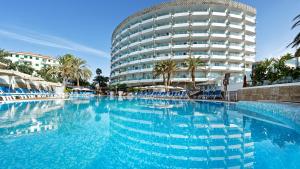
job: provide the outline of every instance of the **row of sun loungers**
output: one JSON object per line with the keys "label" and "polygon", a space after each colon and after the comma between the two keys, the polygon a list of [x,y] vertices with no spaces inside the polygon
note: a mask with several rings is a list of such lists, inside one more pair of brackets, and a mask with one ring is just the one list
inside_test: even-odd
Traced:
{"label": "row of sun loungers", "polygon": [[0,101],[10,101],[30,99],[43,98],[57,97],[55,93],[51,91],[41,90],[31,90],[23,88],[17,88],[13,90],[13,89],[6,87],[0,87]]}
{"label": "row of sun loungers", "polygon": [[180,91],[176,92],[178,91],[162,92],[149,92],[145,91],[143,92],[139,92],[135,93],[135,96],[143,97],[158,98],[172,98],[181,99],[185,99],[189,98],[187,92],[185,91]]}

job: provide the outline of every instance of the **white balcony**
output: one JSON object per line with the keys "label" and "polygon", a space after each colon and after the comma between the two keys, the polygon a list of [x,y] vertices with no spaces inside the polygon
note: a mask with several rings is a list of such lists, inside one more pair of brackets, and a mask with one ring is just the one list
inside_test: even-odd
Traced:
{"label": "white balcony", "polygon": [[229,24],[229,29],[238,30],[242,30],[243,28],[243,26],[241,25],[233,24]]}
{"label": "white balcony", "polygon": [[130,38],[134,38],[140,35],[140,32],[136,32],[136,33],[130,35]]}
{"label": "white balcony", "polygon": [[228,58],[224,55],[211,55],[211,59],[216,60],[225,60]]}
{"label": "white balcony", "polygon": [[173,56],[172,59],[179,59],[177,60],[185,59],[189,58],[189,55],[175,55],[177,56]]}
{"label": "white balcony", "polygon": [[157,51],[159,51],[168,50],[172,47],[168,46],[159,46],[154,49]]}
{"label": "white balcony", "polygon": [[225,34],[215,33],[211,33],[211,37],[217,39],[223,39],[227,37],[228,36],[224,33]]}
{"label": "white balcony", "polygon": [[229,50],[238,51],[244,50],[243,49],[243,47],[238,45],[230,45],[228,46]]}
{"label": "white balcony", "polygon": [[231,61],[242,61],[243,59],[243,57],[241,56],[228,56],[228,59]]}
{"label": "white balcony", "polygon": [[185,17],[189,16],[189,12],[182,12],[180,13],[176,13],[172,16],[177,17]]}
{"label": "white balcony", "polygon": [[120,34],[124,34],[130,29],[127,28],[125,29],[123,29]]}
{"label": "white balcony", "polygon": [[151,48],[146,48],[148,49],[144,49],[139,52],[141,53],[148,53],[153,51],[155,49]]}
{"label": "white balcony", "polygon": [[156,30],[160,30],[171,29],[171,25],[162,25],[164,26],[159,26],[154,29]]}
{"label": "white balcony", "polygon": [[141,34],[146,34],[152,32],[153,32],[153,28],[151,28],[141,31]]}
{"label": "white balcony", "polygon": [[127,55],[132,56],[139,54],[141,51],[135,51],[133,52],[132,52]]}
{"label": "white balcony", "polygon": [[245,61],[248,62],[252,62],[250,63],[255,62],[255,57],[254,56],[250,57],[251,56],[245,56]]}
{"label": "white balcony", "polygon": [[140,24],[141,23],[137,23],[135,24],[130,26],[131,29],[133,29],[137,28]]}
{"label": "white balcony", "polygon": [[194,27],[208,27],[209,25],[209,23],[207,22],[194,22],[190,24]]}
{"label": "white balcony", "polygon": [[256,37],[252,36],[245,35],[245,40],[246,42],[255,43],[255,38]]}
{"label": "white balcony", "polygon": [[246,52],[250,52],[254,53],[256,51],[255,47],[250,47],[246,46],[245,49]]}
{"label": "white balcony", "polygon": [[226,17],[226,12],[211,12],[212,16],[222,17]]}
{"label": "white balcony", "polygon": [[210,66],[210,69],[213,70],[227,70],[227,68],[224,64],[224,66]]}
{"label": "white balcony", "polygon": [[209,48],[209,45],[207,44],[192,44],[191,47],[194,48],[201,48],[202,49]]}
{"label": "white balcony", "polygon": [[218,49],[225,49],[228,47],[224,44],[211,44],[211,48]]}
{"label": "white balcony", "polygon": [[145,20],[140,23],[144,25],[146,24],[151,23],[152,23],[154,19],[152,18]]}
{"label": "white balcony", "polygon": [[230,65],[228,69],[230,70],[228,71],[237,71],[238,72],[243,71],[243,68],[239,67],[231,66]]}
{"label": "white balcony", "polygon": [[251,33],[255,33],[255,27],[254,26],[250,26],[246,25],[245,28],[246,31]]}
{"label": "white balcony", "polygon": [[229,35],[229,37],[228,35],[229,39],[234,40],[242,40],[243,38],[243,36],[241,35]]}
{"label": "white balcony", "polygon": [[137,45],[141,43],[138,41],[133,43],[132,43],[127,47],[132,47]]}
{"label": "white balcony", "polygon": [[192,37],[193,37],[200,38],[198,37],[204,38],[208,38],[209,37],[209,33],[192,33]]}
{"label": "white balcony", "polygon": [[239,19],[239,20],[243,19],[243,15],[241,14],[229,13],[229,17],[233,19]]}
{"label": "white balcony", "polygon": [[189,34],[187,33],[185,34],[174,34],[173,37],[174,38],[182,39],[190,37],[189,36]]}
{"label": "white balcony", "polygon": [[194,11],[196,12],[192,12],[192,16],[208,16],[209,14],[209,12],[207,11]]}
{"label": "white balcony", "polygon": [[128,37],[124,37],[126,38],[121,38],[123,39],[119,42],[122,43],[123,43],[129,39]]}
{"label": "white balcony", "polygon": [[170,19],[171,18],[171,14],[166,15],[160,16],[156,18],[157,22],[159,20],[163,20]]}
{"label": "white balcony", "polygon": [[126,45],[123,46],[123,47],[119,49],[117,53],[121,52],[129,47]]}
{"label": "white balcony", "polygon": [[225,28],[226,27],[226,23],[220,23],[212,22],[211,25],[213,27],[220,27]]}
{"label": "white balcony", "polygon": [[186,49],[190,46],[187,44],[182,44],[178,45],[173,45],[173,49]]}
{"label": "white balcony", "polygon": [[144,68],[146,69],[141,69],[131,70],[123,72],[121,73],[127,74],[131,74],[143,72],[150,72],[154,69],[152,68]]}
{"label": "white balcony", "polygon": [[169,35],[165,36],[160,36],[155,38],[155,41],[162,41],[170,39],[172,37]]}
{"label": "white balcony", "polygon": [[153,41],[153,38],[148,38],[146,39],[145,39],[140,42],[141,44],[148,43]]}
{"label": "white balcony", "polygon": [[246,14],[245,19],[246,21],[251,23],[255,23],[256,22],[256,18],[255,17],[247,16]]}
{"label": "white balcony", "polygon": [[188,27],[189,25],[189,23],[177,23],[172,26],[175,28]]}

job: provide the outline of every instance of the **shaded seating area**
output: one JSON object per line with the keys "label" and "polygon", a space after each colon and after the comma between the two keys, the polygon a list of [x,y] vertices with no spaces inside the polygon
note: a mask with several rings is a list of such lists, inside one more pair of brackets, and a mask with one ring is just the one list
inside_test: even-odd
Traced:
{"label": "shaded seating area", "polygon": [[47,82],[40,78],[31,76],[26,74],[15,71],[10,70],[6,70],[0,69],[0,101],[4,101],[5,102],[9,101],[22,100],[30,99],[49,98],[57,97],[55,90],[56,87],[60,87],[62,85],[58,83],[55,83]]}

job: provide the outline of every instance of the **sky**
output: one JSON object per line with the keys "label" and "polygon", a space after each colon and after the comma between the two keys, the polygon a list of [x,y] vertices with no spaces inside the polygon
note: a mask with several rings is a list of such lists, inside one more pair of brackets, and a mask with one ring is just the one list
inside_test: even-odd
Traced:
{"label": "sky", "polygon": [[[97,68],[103,69],[103,74],[108,76],[110,72],[110,59],[111,37],[113,31],[119,23],[123,21],[128,16],[143,9],[165,1],[166,0],[81,0],[0,0],[1,7],[0,22],[0,49],[4,49],[8,51],[21,51],[30,52],[57,57],[69,53],[73,54],[86,60],[93,71]],[[257,45],[256,43],[257,51],[256,60],[260,60],[271,57],[276,57],[288,52],[295,51],[286,47],[300,29],[295,30],[291,30],[292,20],[297,14],[300,14],[300,4],[299,0],[238,0],[254,7],[257,9]]]}

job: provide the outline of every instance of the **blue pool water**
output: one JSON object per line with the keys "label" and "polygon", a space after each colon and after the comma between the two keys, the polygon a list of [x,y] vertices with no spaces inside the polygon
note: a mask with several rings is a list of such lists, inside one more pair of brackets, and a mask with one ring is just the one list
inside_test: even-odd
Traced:
{"label": "blue pool water", "polygon": [[300,114],[283,112],[288,116],[280,114],[280,107],[270,113],[260,105],[251,108],[252,103],[231,104],[225,103],[161,100],[139,99],[124,99],[99,97],[84,100],[46,101],[0,104],[0,169],[29,169],[36,168],[40,169],[49,168],[53,169],[76,168],[98,169],[161,168],[238,168],[277,169],[300,169]]}

